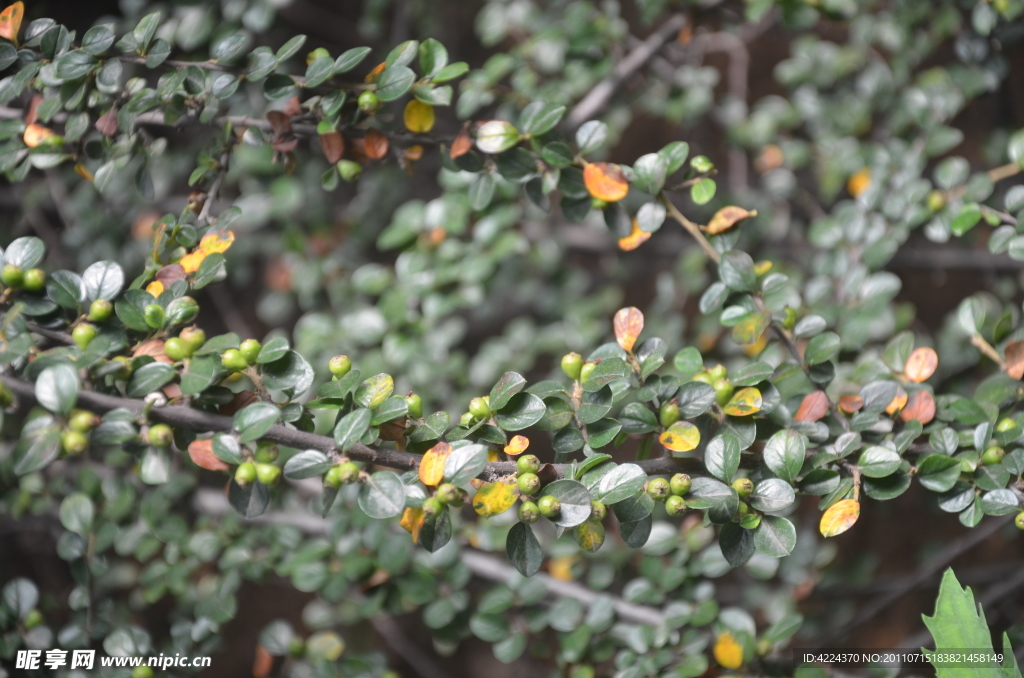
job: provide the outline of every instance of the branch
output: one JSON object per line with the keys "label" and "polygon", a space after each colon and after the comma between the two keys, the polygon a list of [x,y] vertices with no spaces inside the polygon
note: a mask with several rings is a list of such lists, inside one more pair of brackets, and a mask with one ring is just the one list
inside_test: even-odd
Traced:
{"label": "branch", "polygon": [[573,129],[590,119],[604,107],[625,79],[632,75],[654,56],[656,52],[686,25],[686,17],[682,14],[673,14],[662,26],[628,54],[615,66],[610,74],[591,89],[574,107],[567,118],[567,126]]}
{"label": "branch", "polygon": [[[314,449],[324,452],[334,459],[339,459],[343,456],[353,460],[404,471],[418,468],[421,455],[384,448],[376,448],[357,443],[343,455],[338,450],[333,438],[306,432],[276,424],[261,439],[298,449]],[[150,408],[149,417],[153,420],[197,432],[222,431],[227,432],[233,430],[231,417],[211,413],[180,405],[170,405]],[[84,390],[78,393],[77,406],[101,413],[123,408],[140,415],[147,404],[143,400],[120,397]],[[650,475],[665,475],[680,472],[702,475],[702,463],[699,459],[662,457],[634,462]],[[515,475],[517,471],[515,461],[489,462],[479,478],[486,481],[493,481]],[[36,402],[33,384],[5,375],[0,375],[0,382],[21,398]],[[557,477],[563,477],[570,464],[553,464]]]}
{"label": "branch", "polygon": [[684,227],[695,239],[705,252],[716,264],[719,263],[721,256],[713,247],[701,231],[699,226],[683,215],[666,196],[662,195],[661,199],[667,210],[669,215]]}
{"label": "branch", "polygon": [[[464,547],[460,551],[460,560],[478,577],[504,584],[521,576],[511,565],[498,558],[483,552]],[[270,512],[249,521],[250,523],[276,525],[289,525],[311,534],[330,534],[330,521],[311,514],[283,512]],[[576,583],[558,580],[539,572],[532,577],[542,582],[550,594],[561,597],[573,598],[588,606],[608,594],[595,591]],[[615,612],[623,619],[635,623],[661,625],[665,620],[664,614],[656,608],[633,604],[616,597],[613,600]],[[195,493],[193,502],[196,510],[205,515],[218,516],[233,512],[222,491],[211,489],[200,489]]]}

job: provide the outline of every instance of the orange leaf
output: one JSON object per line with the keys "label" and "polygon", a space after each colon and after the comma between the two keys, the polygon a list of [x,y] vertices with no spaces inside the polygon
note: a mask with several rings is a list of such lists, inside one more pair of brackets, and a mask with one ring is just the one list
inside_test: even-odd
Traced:
{"label": "orange leaf", "polygon": [[822,516],[819,527],[820,533],[825,537],[831,537],[836,536],[850,529],[856,522],[860,514],[860,503],[853,499],[846,499],[838,502],[829,507]]}
{"label": "orange leaf", "polygon": [[413,543],[418,543],[420,531],[425,521],[425,514],[421,508],[406,508],[400,521],[399,525],[411,534]]}
{"label": "orange leaf", "polygon": [[332,131],[325,134],[320,135],[321,146],[325,157],[330,164],[336,164],[341,160],[344,154],[344,140],[341,134],[336,131]]}
{"label": "orange leaf", "polygon": [[405,159],[411,161],[417,161],[421,159],[424,151],[423,146],[416,144],[405,149],[404,154]]}
{"label": "orange leaf", "polygon": [[644,326],[644,317],[641,311],[634,307],[627,307],[619,310],[615,315],[613,321],[614,330],[617,342],[626,351],[631,351],[636,341]]}
{"label": "orange leaf", "polygon": [[624,198],[628,193],[629,185],[622,170],[617,164],[599,162],[587,164],[584,170],[584,183],[592,197],[609,202],[615,202]]}
{"label": "orange leaf", "polygon": [[9,6],[0,13],[0,37],[8,39],[17,44],[17,40],[24,14],[24,4],[21,0]]}
{"label": "orange leaf", "polygon": [[364,80],[367,83],[373,83],[380,74],[384,71],[387,66],[387,62],[381,62],[366,76]]}
{"label": "orange leaf", "polygon": [[723,668],[730,669],[736,669],[743,665],[743,649],[741,645],[728,630],[717,637],[716,641],[713,648],[713,654],[716,660]]}
{"label": "orange leaf", "polygon": [[858,395],[854,394],[840,396],[838,405],[841,410],[849,414],[859,411],[863,406],[864,403],[862,398]]}
{"label": "orange leaf", "polygon": [[674,452],[686,452],[695,449],[700,442],[700,430],[690,422],[684,421],[674,423],[668,430],[661,433],[658,440],[664,447]]}
{"label": "orange leaf", "polygon": [[261,645],[256,645],[255,657],[252,670],[253,678],[266,678],[271,672],[273,665],[274,658],[269,651]]}
{"label": "orange leaf", "polygon": [[936,404],[932,394],[924,390],[920,390],[911,395],[905,407],[900,413],[900,417],[904,422],[908,422],[912,420],[918,420],[923,426],[929,423],[934,419],[936,412]]}
{"label": "orange leaf", "polygon": [[514,456],[521,454],[529,447],[530,443],[529,439],[522,435],[515,435],[504,448],[505,455]]}
{"label": "orange leaf", "polygon": [[869,188],[871,181],[870,170],[866,167],[851,175],[847,183],[848,192],[855,198],[862,194]]}
{"label": "orange leaf", "polygon": [[74,165],[75,172],[82,178],[89,182],[93,182],[94,176],[83,163],[79,162]]}
{"label": "orange leaf", "polygon": [[648,240],[652,234],[644,231],[640,228],[636,219],[632,219],[631,234],[618,239],[618,247],[623,251],[632,251]]}
{"label": "orange leaf", "polygon": [[367,157],[376,160],[383,158],[388,153],[389,142],[386,136],[376,130],[372,129],[366,132],[364,151]]}
{"label": "orange leaf", "polygon": [[205,258],[210,254],[224,252],[231,246],[235,238],[234,233],[229,230],[222,230],[209,233],[202,238],[199,245],[195,251],[185,256],[178,262],[186,273],[193,273],[197,271]]}
{"label": "orange leaf", "polygon": [[927,347],[921,347],[912,352],[907,361],[904,370],[904,374],[912,381],[916,383],[920,383],[926,380],[935,373],[938,363],[938,356],[934,349]]}
{"label": "orange leaf", "polygon": [[152,296],[157,297],[162,294],[165,288],[162,282],[158,280],[154,280],[146,286],[145,291],[149,292]]}
{"label": "orange leaf", "polygon": [[439,485],[443,481],[444,473],[445,463],[452,450],[451,446],[445,442],[439,442],[424,454],[419,467],[419,478],[424,485],[431,486]]}
{"label": "orange leaf", "polygon": [[702,229],[710,235],[716,235],[728,231],[735,225],[741,221],[757,215],[757,211],[748,211],[742,208],[735,206],[727,206],[717,211],[707,225]]}
{"label": "orange leaf", "polygon": [[902,387],[898,387],[896,395],[888,405],[885,411],[888,414],[894,414],[902,409],[907,403],[908,399],[908,395]]}
{"label": "orange leaf", "polygon": [[1003,369],[1014,379],[1021,380],[1024,375],[1024,341],[1016,341],[1007,345],[1005,349],[1005,364]]}
{"label": "orange leaf", "polygon": [[27,126],[23,135],[23,142],[30,148],[34,148],[50,140],[59,137],[56,133],[42,125],[35,123]]}
{"label": "orange leaf", "polygon": [[413,133],[426,133],[431,131],[434,126],[436,118],[434,108],[428,104],[412,98],[407,104],[405,108],[403,117],[406,128]]}
{"label": "orange leaf", "polygon": [[797,421],[804,421],[813,422],[817,421],[826,415],[828,411],[828,399],[826,395],[823,391],[815,391],[806,395],[803,399],[794,418]]}
{"label": "orange leaf", "polygon": [[228,470],[230,466],[215,456],[212,449],[213,444],[212,439],[205,439],[203,440],[196,440],[189,444],[188,449],[189,455],[193,462],[202,468],[208,470],[215,471]]}
{"label": "orange leaf", "polygon": [[453,160],[465,154],[471,150],[473,143],[469,133],[468,126],[463,128],[453,142],[450,151],[449,156]]}

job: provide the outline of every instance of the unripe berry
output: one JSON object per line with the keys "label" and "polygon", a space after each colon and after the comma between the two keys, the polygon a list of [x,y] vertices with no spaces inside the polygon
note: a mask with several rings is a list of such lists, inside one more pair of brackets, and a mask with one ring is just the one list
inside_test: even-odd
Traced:
{"label": "unripe berry", "polygon": [[98,417],[92,412],[84,410],[73,410],[69,418],[68,425],[69,428],[80,433],[87,433],[93,429],[98,423]]}
{"label": "unripe berry", "polygon": [[359,478],[360,468],[355,462],[347,461],[342,463],[338,466],[340,479],[346,484],[354,482]]}
{"label": "unripe berry", "polygon": [[532,501],[523,501],[518,510],[518,516],[520,521],[527,524],[533,524],[541,517],[538,505]]}
{"label": "unripe berry", "polygon": [[988,465],[998,463],[1002,460],[1005,455],[1005,451],[1004,448],[997,446],[989,446],[984,452],[981,458],[981,464]]}
{"label": "unripe berry", "polygon": [[656,500],[665,500],[670,494],[670,483],[666,478],[652,478],[647,484],[647,493]]}
{"label": "unripe berry", "polygon": [[380,99],[376,93],[369,91],[363,91],[358,98],[357,103],[360,110],[367,114],[371,114],[377,111],[380,105]]}
{"label": "unripe berry", "polygon": [[44,619],[42,613],[37,609],[33,609],[25,616],[24,623],[24,627],[27,629],[31,629],[43,623]]}
{"label": "unripe berry", "polygon": [[248,339],[242,342],[239,349],[240,353],[249,365],[254,364],[259,353],[262,348],[261,344],[258,340],[252,339]]}
{"label": "unripe berry", "polygon": [[759,639],[756,644],[756,651],[759,656],[767,656],[770,652],[772,648],[772,642],[765,638]]}
{"label": "unripe berry", "polygon": [[662,404],[659,411],[659,419],[660,423],[664,428],[668,428],[680,420],[681,416],[680,408],[673,399]]}
{"label": "unripe berry", "polygon": [[114,356],[111,360],[121,364],[121,370],[116,374],[119,379],[125,380],[129,378],[133,371],[131,363],[131,359],[126,356]]}
{"label": "unripe berry", "polygon": [[260,483],[268,487],[276,485],[280,479],[282,472],[281,468],[275,465],[267,463],[255,463],[256,476]]}
{"label": "unripe berry", "polygon": [[749,507],[747,503],[740,501],[738,507],[737,516],[741,519],[749,514]]}
{"label": "unripe berry", "polygon": [[22,268],[11,264],[6,264],[0,271],[0,280],[6,287],[15,288],[20,288],[24,281],[24,272]]}
{"label": "unripe berry", "polygon": [[716,402],[721,406],[726,405],[732,397],[735,389],[729,380],[722,378],[714,381],[712,385],[716,392]]}
{"label": "unripe berry", "polygon": [[540,478],[534,473],[524,473],[518,477],[517,485],[521,493],[525,495],[534,495],[540,490],[541,484]]}
{"label": "unripe berry", "polygon": [[450,483],[443,483],[437,489],[436,494],[436,498],[443,503],[451,505],[461,503],[461,494],[458,488]]}
{"label": "unripe berry", "polygon": [[88,446],[88,437],[83,433],[72,430],[67,430],[62,435],[61,440],[63,449],[67,454],[74,455],[80,454],[86,450]]}
{"label": "unripe berry", "polygon": [[750,496],[754,489],[754,485],[751,479],[747,478],[737,478],[731,483],[732,488],[736,491],[740,498],[745,498]]}
{"label": "unripe berry", "polygon": [[700,382],[710,385],[714,384],[714,380],[711,376],[707,371],[703,371],[694,375],[690,380]]}
{"label": "unripe berry", "polygon": [[517,470],[519,474],[526,474],[528,473],[535,474],[541,469],[541,463],[538,457],[532,454],[528,454],[519,457],[516,462],[517,466]]}
{"label": "unripe berry", "polygon": [[928,209],[934,212],[941,210],[946,205],[946,199],[944,193],[938,190],[933,190],[928,195],[926,201]]}
{"label": "unripe berry", "polygon": [[190,356],[184,341],[177,337],[171,337],[164,342],[164,354],[173,361],[180,361]]}
{"label": "unripe berry", "polygon": [[569,378],[574,380],[579,379],[584,362],[582,356],[575,352],[570,352],[562,357],[561,362],[561,369]]}
{"label": "unripe berry", "polygon": [[88,345],[97,334],[96,328],[92,325],[88,323],[81,323],[72,330],[72,338],[79,349],[84,351]]}
{"label": "unripe berry", "polygon": [[1023,530],[1024,530],[1024,511],[1020,511],[1016,516],[1014,521],[1017,528]]}
{"label": "unripe berry", "polygon": [[158,447],[166,447],[170,445],[173,440],[173,432],[170,426],[166,424],[157,424],[150,427],[147,434],[147,442],[151,445]]}
{"label": "unripe berry", "polygon": [[243,487],[251,485],[257,478],[256,467],[252,462],[246,461],[239,465],[236,470],[234,477],[237,484]]}
{"label": "unripe berry", "polygon": [[795,326],[798,319],[796,310],[788,306],[784,310],[783,327],[788,330],[792,330]]}
{"label": "unripe berry", "polygon": [[259,441],[254,457],[257,462],[268,463],[274,462],[279,457],[279,449],[277,444],[269,441]]}
{"label": "unripe berry", "polygon": [[691,487],[692,483],[691,479],[688,474],[679,473],[673,476],[670,481],[670,490],[673,495],[682,496],[688,493]]}
{"label": "unripe berry", "polygon": [[601,502],[597,501],[592,501],[592,515],[595,519],[599,520],[603,520],[607,514],[607,508],[605,504]]}
{"label": "unripe berry", "polygon": [[187,351],[187,356],[191,355],[205,344],[206,340],[205,331],[196,327],[190,327],[184,329],[179,333],[179,337],[185,344]]}
{"label": "unripe berry", "polygon": [[31,292],[38,292],[44,290],[47,277],[46,273],[43,269],[35,268],[25,272],[22,285],[25,290]]}
{"label": "unripe berry", "polygon": [[89,312],[86,318],[91,322],[102,322],[110,318],[113,312],[113,305],[109,300],[103,299],[95,299],[90,305]]}
{"label": "unripe berry", "polygon": [[337,163],[338,170],[343,180],[350,183],[358,179],[362,173],[362,166],[357,162],[350,160],[342,160]]}
{"label": "unripe berry", "polygon": [[604,200],[594,197],[596,198],[592,198],[591,205],[593,209],[598,210],[603,210],[608,207],[608,202]]}
{"label": "unripe berry", "polygon": [[143,312],[144,319],[147,325],[154,329],[159,329],[163,327],[166,321],[166,312],[164,308],[158,304],[153,303],[146,306]]}
{"label": "unripe berry", "polygon": [[328,367],[332,375],[339,378],[345,376],[351,369],[352,363],[349,357],[344,355],[339,355],[333,357],[330,361]]}
{"label": "unripe berry", "polygon": [[996,432],[1006,432],[1018,427],[1017,426],[1017,422],[1013,419],[1008,417],[1003,417],[998,423],[996,427]]}
{"label": "unripe berry", "polygon": [[551,518],[557,517],[561,510],[561,503],[556,497],[549,495],[541,497],[537,504],[540,512],[544,517]]}
{"label": "unripe berry", "polygon": [[411,393],[404,398],[408,407],[408,416],[413,419],[420,419],[423,415],[423,410],[422,399],[418,394]]}
{"label": "unripe berry", "polygon": [[237,349],[228,349],[221,355],[221,363],[224,368],[230,371],[235,372],[244,370],[249,366],[245,359]]}
{"label": "unripe berry", "polygon": [[593,362],[585,362],[582,366],[580,372],[579,379],[581,383],[586,383],[590,377],[597,365],[597,363]]}
{"label": "unripe berry", "polygon": [[141,665],[136,667],[132,670],[131,678],[154,678],[154,673],[151,667],[145,665]]}
{"label": "unripe berry", "polygon": [[680,496],[672,495],[666,498],[665,507],[666,511],[669,516],[676,517],[682,515],[687,509],[686,501]]}
{"label": "unripe berry", "polygon": [[491,413],[488,402],[489,398],[485,397],[476,397],[471,400],[469,404],[469,412],[477,419],[485,419],[490,417]]}
{"label": "unripe berry", "polygon": [[473,425],[475,418],[471,412],[465,412],[460,418],[460,426],[465,427],[469,427]]}
{"label": "unripe berry", "polygon": [[435,518],[443,512],[445,508],[444,504],[439,499],[432,497],[423,500],[422,509],[426,518],[431,519]]}
{"label": "unripe berry", "polygon": [[727,375],[727,368],[723,365],[719,364],[707,371],[713,380],[724,379]]}
{"label": "unripe berry", "polygon": [[752,530],[758,528],[761,522],[761,515],[756,513],[748,513],[742,516],[739,522],[744,529]]}
{"label": "unripe berry", "polygon": [[339,488],[344,484],[341,477],[341,471],[339,466],[335,466],[328,470],[324,477],[324,486],[335,489]]}

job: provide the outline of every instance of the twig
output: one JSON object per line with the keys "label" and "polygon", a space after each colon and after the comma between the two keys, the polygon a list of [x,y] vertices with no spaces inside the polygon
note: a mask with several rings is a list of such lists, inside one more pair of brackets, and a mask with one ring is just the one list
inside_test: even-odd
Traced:
{"label": "twig", "polygon": [[[993,183],[997,183],[1003,179],[1011,177],[1016,175],[1022,171],[1022,167],[1017,162],[1012,162],[992,169],[987,172],[988,177]],[[946,191],[945,196],[947,200],[955,200],[963,196],[967,190],[967,185],[966,184]]]}
{"label": "twig", "polygon": [[659,49],[686,25],[686,17],[682,14],[674,14],[661,27],[630,52],[615,66],[610,74],[591,89],[574,107],[567,118],[567,126],[574,129],[594,116],[604,107],[624,80],[641,68]]}
{"label": "twig", "polygon": [[666,196],[662,195],[661,199],[671,217],[683,226],[694,238],[713,262],[719,263],[721,258],[720,255],[713,247],[701,231],[699,225],[693,222],[683,215]]}
{"label": "twig", "polygon": [[[511,565],[496,557],[464,546],[460,551],[460,559],[477,577],[503,583],[520,578],[519,574]],[[330,530],[330,521],[311,514],[284,512],[271,512],[248,521],[255,524],[290,525],[310,534],[328,534]],[[588,606],[608,594],[595,591],[576,583],[557,580],[543,573],[537,573],[532,578],[541,581],[553,596],[576,599]],[[614,608],[619,617],[629,622],[656,625],[664,624],[664,614],[656,608],[630,603],[617,597],[613,597]],[[193,503],[198,512],[208,515],[223,515],[232,511],[227,499],[222,492],[212,489],[200,489],[194,494]]]}
{"label": "twig", "polygon": [[197,227],[204,227],[210,220],[210,212],[213,204],[219,197],[220,191],[229,168],[230,162],[230,148],[221,155],[218,172],[207,194],[206,198],[197,219]]}
{"label": "twig", "polygon": [[979,334],[973,334],[970,339],[971,343],[983,353],[998,365],[1000,369],[1005,369],[1005,363],[995,348],[990,344]]}
{"label": "twig", "polygon": [[[193,66],[205,70],[223,72],[234,72],[234,70],[212,61],[194,61],[172,60],[169,59],[162,62],[161,66],[170,68],[179,69]],[[141,56],[119,55],[118,60],[124,63],[142,64],[146,64],[146,57]]]}
{"label": "twig", "polygon": [[417,674],[423,678],[450,678],[449,674],[438,665],[430,654],[421,650],[392,617],[375,616],[370,621],[374,628],[392,650]]}

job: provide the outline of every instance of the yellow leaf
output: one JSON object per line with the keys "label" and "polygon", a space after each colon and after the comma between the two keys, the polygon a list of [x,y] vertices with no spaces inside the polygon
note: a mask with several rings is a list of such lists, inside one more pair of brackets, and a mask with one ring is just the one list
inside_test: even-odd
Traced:
{"label": "yellow leaf", "polygon": [[513,483],[493,482],[484,485],[475,493],[472,503],[474,510],[483,517],[489,517],[501,514],[513,506],[516,502],[517,494]]}
{"label": "yellow leaf", "polygon": [[424,485],[431,486],[435,486],[443,482],[445,463],[452,450],[451,446],[445,442],[440,442],[425,453],[419,467],[419,478]]}
{"label": "yellow leaf", "polygon": [[9,6],[0,13],[0,37],[10,40],[16,44],[22,21],[24,14],[24,4],[21,0]]}
{"label": "yellow leaf", "polygon": [[757,388],[749,387],[736,392],[723,409],[726,414],[734,416],[746,416],[760,411],[762,404],[762,397],[760,392]]}
{"label": "yellow leaf", "polygon": [[504,448],[505,455],[514,456],[521,454],[529,447],[530,443],[529,439],[522,435],[515,435]]}
{"label": "yellow leaf", "polygon": [[35,124],[28,125],[23,135],[23,142],[30,148],[34,148],[51,140],[56,141],[60,137],[54,132],[41,124]]}
{"label": "yellow leaf", "polygon": [[400,526],[411,533],[413,543],[418,543],[419,534],[425,520],[425,515],[422,509],[418,508],[406,508],[400,522]]}
{"label": "yellow leaf", "polygon": [[410,132],[417,133],[426,133],[431,131],[434,126],[436,118],[433,106],[412,98],[407,104],[404,110],[404,122],[406,127]]}
{"label": "yellow leaf", "polygon": [[[497,462],[501,460],[497,451],[493,449],[488,449],[487,454],[488,462]],[[471,479],[470,483],[478,479]]]}
{"label": "yellow leaf", "polygon": [[741,221],[751,217],[757,216],[757,210],[749,211],[737,206],[727,206],[717,211],[707,225],[703,230],[710,235],[716,235],[728,231],[735,225]]}
{"label": "yellow leaf", "polygon": [[754,271],[756,276],[761,276],[765,274],[773,268],[773,262],[769,260],[762,260],[754,263]]}
{"label": "yellow leaf", "polygon": [[592,197],[608,202],[615,202],[624,198],[628,193],[629,185],[621,168],[617,164],[600,162],[587,164],[584,170],[584,183]]}
{"label": "yellow leaf", "polygon": [[640,229],[637,219],[633,219],[631,233],[627,236],[618,239],[618,247],[623,251],[630,251],[634,250],[649,239],[653,235]]}
{"label": "yellow leaf", "polygon": [[898,386],[896,395],[888,405],[885,410],[887,414],[894,414],[902,409],[907,404],[908,398],[908,394],[903,388]]}
{"label": "yellow leaf", "polygon": [[718,636],[713,647],[713,652],[715,659],[723,668],[730,669],[736,669],[742,666],[743,662],[743,651],[742,647],[732,634],[727,631]]}
{"label": "yellow leaf", "polygon": [[573,581],[574,577],[571,569],[577,560],[577,556],[565,556],[552,559],[549,563],[548,569],[551,576],[555,579],[561,581]]}
{"label": "yellow leaf", "polygon": [[819,529],[821,534],[825,537],[832,537],[840,534],[851,528],[859,518],[860,510],[859,501],[852,499],[845,499],[834,504],[825,511],[821,519]]}
{"label": "yellow leaf", "polygon": [[904,372],[908,379],[916,383],[920,383],[926,380],[933,375],[937,368],[938,364],[938,356],[934,349],[927,347],[921,347],[914,350],[909,357],[904,368]]}
{"label": "yellow leaf", "polygon": [[164,286],[162,282],[158,280],[154,280],[146,286],[145,291],[149,292],[153,297],[157,297],[164,292]]}
{"label": "yellow leaf", "polygon": [[659,441],[664,447],[674,452],[686,452],[695,449],[700,442],[700,433],[698,428],[690,422],[684,421],[680,421],[675,423],[667,430],[660,434]]}
{"label": "yellow leaf", "polygon": [[644,317],[641,311],[634,307],[629,307],[618,310],[613,319],[613,325],[617,343],[626,351],[631,351],[639,335],[642,331],[644,326]]}
{"label": "yellow leaf", "polygon": [[871,181],[870,171],[869,168],[864,168],[853,174],[848,180],[847,185],[848,192],[855,198],[862,194],[869,188]]}
{"label": "yellow leaf", "polygon": [[207,233],[201,240],[198,249],[208,254],[223,252],[230,248],[235,239],[234,233],[229,230],[219,230],[219,231]]}
{"label": "yellow leaf", "polygon": [[384,71],[387,66],[387,62],[380,62],[371,72],[365,76],[364,81],[367,83],[371,83],[375,82],[376,78]]}
{"label": "yellow leaf", "polygon": [[94,176],[89,170],[83,163],[79,162],[74,167],[75,172],[81,177],[87,181],[92,182],[94,181]]}
{"label": "yellow leaf", "polygon": [[598,551],[605,541],[605,529],[603,523],[599,520],[592,517],[581,524],[573,528],[575,538],[580,547],[587,552],[594,553]]}

